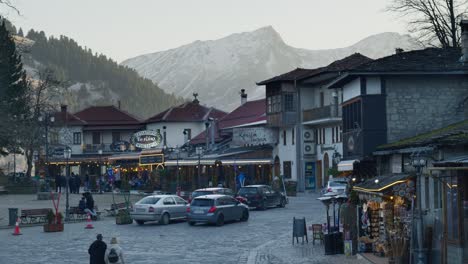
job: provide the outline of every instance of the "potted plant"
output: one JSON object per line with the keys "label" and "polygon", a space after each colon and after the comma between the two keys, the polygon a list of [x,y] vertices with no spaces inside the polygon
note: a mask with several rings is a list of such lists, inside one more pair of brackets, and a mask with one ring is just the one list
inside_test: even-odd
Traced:
{"label": "potted plant", "polygon": [[43,225],[44,232],[61,232],[64,230],[63,217],[62,213],[59,212],[56,214],[55,215],[51,209],[46,216],[47,220],[47,223]]}
{"label": "potted plant", "polygon": [[129,210],[127,209],[122,209],[118,211],[116,218],[116,223],[117,225],[132,224],[133,222],[132,218],[130,217]]}

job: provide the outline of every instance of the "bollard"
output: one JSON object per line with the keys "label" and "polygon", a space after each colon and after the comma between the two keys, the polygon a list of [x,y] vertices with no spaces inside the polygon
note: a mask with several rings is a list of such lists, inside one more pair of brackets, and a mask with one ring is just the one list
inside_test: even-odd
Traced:
{"label": "bollard", "polygon": [[16,223],[18,216],[18,208],[8,208],[9,212],[9,224],[7,225],[11,226],[14,226]]}

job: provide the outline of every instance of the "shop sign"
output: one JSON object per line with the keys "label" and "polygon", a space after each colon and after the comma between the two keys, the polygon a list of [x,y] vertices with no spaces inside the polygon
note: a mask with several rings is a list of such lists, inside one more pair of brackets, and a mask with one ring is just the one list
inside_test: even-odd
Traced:
{"label": "shop sign", "polygon": [[136,147],[142,149],[148,149],[157,147],[161,142],[162,136],[161,138],[161,134],[155,131],[151,130],[144,130],[136,133],[132,136],[132,144]]}
{"label": "shop sign", "polygon": [[150,165],[159,164],[163,164],[164,160],[164,158],[163,154],[158,154],[154,155],[146,155],[140,156],[140,162],[139,160],[140,165]]}
{"label": "shop sign", "polygon": [[246,145],[256,145],[277,144],[277,136],[276,131],[269,128],[261,127],[254,128],[233,128],[233,144],[241,146]]}

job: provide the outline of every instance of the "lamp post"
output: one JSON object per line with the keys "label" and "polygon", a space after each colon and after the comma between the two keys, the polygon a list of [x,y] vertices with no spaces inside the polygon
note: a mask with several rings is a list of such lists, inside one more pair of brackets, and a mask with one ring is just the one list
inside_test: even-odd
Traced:
{"label": "lamp post", "polygon": [[[416,172],[417,180],[416,188],[417,194],[416,198],[417,205],[418,211],[417,209],[418,216],[417,227],[417,231],[418,251],[416,263],[419,264],[424,264],[423,240],[422,234],[423,230],[423,223],[422,206],[421,199],[422,201],[421,190],[421,184],[422,170],[426,166],[427,160],[418,153],[411,156],[411,165],[415,168]],[[413,218],[414,220],[414,215]]]}
{"label": "lamp post", "polygon": [[197,183],[197,187],[200,188],[201,186],[201,156],[203,153],[203,148],[201,147],[196,147],[196,153],[198,156],[198,168]]}
{"label": "lamp post", "polygon": [[99,186],[100,194],[104,193],[102,191],[102,183],[101,179],[102,175],[102,170],[101,161],[102,153],[103,153],[102,149],[99,149],[98,152],[99,157],[98,162],[98,172],[99,182]]}
{"label": "lamp post", "polygon": [[49,152],[48,145],[49,147],[48,140],[48,135],[49,131],[48,130],[49,126],[55,122],[55,117],[49,113],[45,113],[45,115],[43,116],[39,116],[38,119],[39,122],[44,124],[45,130],[45,136],[44,134],[45,140],[45,160],[47,169],[46,170],[46,179],[48,179],[50,177],[48,160]]}
{"label": "lamp post", "polygon": [[70,176],[69,169],[69,163],[68,163],[71,156],[72,150],[70,149],[72,148],[66,147],[64,151],[64,157],[66,160],[66,205],[65,220],[68,221],[69,219],[69,174]]}
{"label": "lamp post", "polygon": [[180,196],[180,192],[179,179],[179,156],[180,150],[177,144],[176,147],[174,150],[174,151],[176,154],[177,161],[176,162],[177,167],[176,170],[176,186],[177,184],[176,188],[177,194],[178,195]]}

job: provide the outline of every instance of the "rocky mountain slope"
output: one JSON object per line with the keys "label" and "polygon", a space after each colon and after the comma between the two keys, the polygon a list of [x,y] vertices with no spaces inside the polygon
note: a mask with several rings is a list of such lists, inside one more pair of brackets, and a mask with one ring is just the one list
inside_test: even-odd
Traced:
{"label": "rocky mountain slope", "polygon": [[249,95],[249,99],[264,97],[264,88],[255,86],[255,83],[299,67],[306,68],[313,68],[323,66],[354,53],[358,52],[372,58],[377,58],[389,55],[395,52],[395,48],[401,48],[405,50],[418,49],[418,44],[408,35],[401,35],[397,33],[383,33],[366,38],[351,46],[337,49],[319,50],[311,50],[295,48],[286,44],[281,37],[272,27],[268,26],[254,31],[234,34],[217,40],[199,41],[169,50],[139,56],[125,60],[122,64],[135,69],[141,76],[151,79],[167,92],[187,98],[191,97],[193,92],[198,92],[202,103],[214,106],[224,110],[231,110],[240,104],[238,93],[242,88],[246,89]]}

